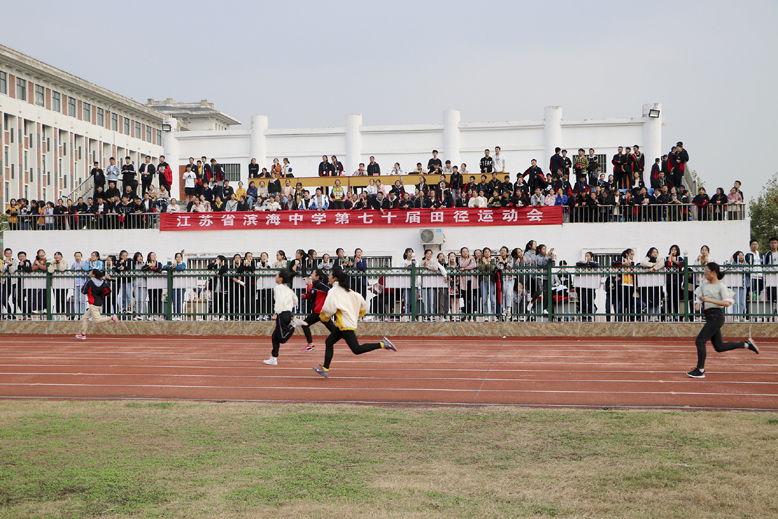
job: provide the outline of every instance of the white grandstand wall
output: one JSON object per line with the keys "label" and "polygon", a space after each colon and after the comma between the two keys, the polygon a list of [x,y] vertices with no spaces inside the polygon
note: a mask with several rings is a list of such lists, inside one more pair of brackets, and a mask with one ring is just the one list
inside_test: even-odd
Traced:
{"label": "white grandstand wall", "polygon": [[[242,230],[161,232],[156,230],[13,231],[4,231],[4,246],[12,248],[15,254],[22,249],[29,257],[42,247],[50,259],[59,250],[69,262],[76,251],[87,253],[97,249],[103,257],[127,249],[131,256],[136,250],[145,254],[154,251],[162,262],[170,261],[175,253],[185,249],[187,257],[253,252],[256,258],[260,252],[268,252],[272,260],[276,250],[283,249],[291,258],[297,248],[316,249],[320,256],[326,252],[332,255],[337,247],[343,247],[350,256],[358,246],[369,257],[392,257],[392,265],[399,265],[404,248],[413,247],[419,257],[425,247],[419,243],[419,228],[379,228],[372,230],[327,229],[325,233],[312,230]],[[694,222],[599,223],[534,226],[441,227],[446,238],[441,251],[458,251],[463,245],[473,249],[487,246],[494,249],[504,246],[523,248],[530,238],[556,249],[558,260],[565,260],[571,264],[581,259],[588,249],[598,253],[614,253],[630,247],[636,251],[636,260],[641,260],[650,247],[657,247],[663,258],[672,244],[677,244],[693,263],[702,245],[709,245],[713,260],[724,262],[737,250],[747,250],[750,236],[750,219],[740,221]]]}
{"label": "white grandstand wall", "polygon": [[[406,173],[412,171],[419,161],[425,167],[433,149],[439,150],[442,161],[451,159],[454,166],[466,162],[469,172],[476,173],[485,149],[500,146],[507,165],[507,171],[514,174],[529,168],[531,159],[536,158],[545,172],[548,168],[548,161],[556,146],[567,149],[571,158],[576,155],[576,149],[594,147],[597,154],[607,154],[609,163],[618,146],[640,145],[646,156],[646,176],[655,157],[661,156],[662,119],[651,119],[644,115],[634,118],[563,120],[561,107],[547,107],[544,121],[460,122],[460,113],[455,110],[444,111],[441,124],[385,126],[361,126],[362,116],[358,114],[345,115],[345,127],[269,129],[266,116],[253,116],[251,129],[218,131],[179,131],[171,135],[178,143],[177,164],[187,164],[189,156],[215,158],[221,163],[241,165],[241,178],[246,183],[251,157],[256,158],[260,167],[270,167],[274,158],[289,158],[296,177],[316,177],[322,155],[337,155],[349,176],[360,162],[368,163],[370,155],[375,156],[383,174],[388,174],[397,161]],[[643,112],[647,114],[646,107],[661,109],[661,105],[657,103],[643,106]]]}

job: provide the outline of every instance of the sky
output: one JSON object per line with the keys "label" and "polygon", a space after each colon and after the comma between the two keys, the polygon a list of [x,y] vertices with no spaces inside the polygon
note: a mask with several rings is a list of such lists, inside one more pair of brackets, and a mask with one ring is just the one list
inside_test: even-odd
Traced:
{"label": "sky", "polygon": [[13,3],[2,6],[3,28],[0,43],[145,104],[148,98],[193,102],[205,98],[249,127],[251,114],[267,114],[271,128],[343,126],[346,113],[362,113],[364,125],[441,123],[444,109],[460,109],[463,122],[541,120],[544,106],[563,106],[563,119],[640,117],[643,103],[661,102],[664,122],[662,150],[681,139],[690,155],[689,167],[697,171],[708,188],[730,187],[735,179],[742,180],[746,199],[756,195],[778,168],[772,157],[776,138],[778,67],[778,0],[635,1],[392,1],[267,1],[134,0],[130,2],[77,0],[65,3],[45,0]]}

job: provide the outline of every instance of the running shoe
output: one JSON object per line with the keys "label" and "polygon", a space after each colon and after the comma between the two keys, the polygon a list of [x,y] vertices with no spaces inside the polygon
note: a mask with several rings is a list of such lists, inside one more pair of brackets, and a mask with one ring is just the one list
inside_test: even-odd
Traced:
{"label": "running shoe", "polygon": [[301,351],[313,351],[315,348],[316,347],[312,344],[308,345],[307,345],[301,348]]}
{"label": "running shoe", "polygon": [[74,336],[78,339],[85,340],[87,336],[80,333]]}
{"label": "running shoe", "polygon": [[264,363],[268,365],[277,366],[277,358],[273,357],[271,357],[268,359],[263,361]]}
{"label": "running shoe", "polygon": [[328,379],[328,370],[326,370],[321,366],[317,366],[319,367],[313,367],[312,369],[317,373],[323,377]]}
{"label": "running shoe", "polygon": [[292,319],[291,325],[293,328],[297,328],[303,326],[308,326],[307,322],[297,317],[296,317]]}
{"label": "running shoe", "polygon": [[746,348],[758,354],[759,354],[759,350],[757,346],[754,341],[750,338],[746,340]]}
{"label": "running shoe", "polygon": [[695,368],[695,369],[689,372],[687,372],[687,375],[692,378],[705,378],[705,374],[704,370],[700,370],[699,368]]}
{"label": "running shoe", "polygon": [[117,315],[113,315],[112,318],[111,318],[114,323],[118,323],[119,321],[119,319]]}
{"label": "running shoe", "polygon": [[384,348],[390,350],[391,350],[396,352],[397,350],[395,346],[393,344],[388,338],[384,337],[383,337],[382,341],[384,344]]}

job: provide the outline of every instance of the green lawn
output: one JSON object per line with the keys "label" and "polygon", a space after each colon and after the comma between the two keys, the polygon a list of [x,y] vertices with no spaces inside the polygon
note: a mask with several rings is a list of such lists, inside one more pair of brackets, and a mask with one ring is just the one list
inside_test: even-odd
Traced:
{"label": "green lawn", "polygon": [[413,517],[584,517],[601,518],[778,517],[778,417],[777,413],[539,410],[504,408],[398,408],[322,405],[274,405],[239,403],[165,403],[0,401],[0,518],[128,516],[143,517]]}

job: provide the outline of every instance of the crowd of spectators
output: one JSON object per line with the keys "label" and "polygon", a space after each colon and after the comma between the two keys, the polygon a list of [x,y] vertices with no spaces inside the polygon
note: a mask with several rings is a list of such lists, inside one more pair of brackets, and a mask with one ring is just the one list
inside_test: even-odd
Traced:
{"label": "crowd of spectators", "polygon": [[[95,180],[92,197],[56,202],[11,200],[6,208],[10,229],[141,228],[153,225],[153,213],[185,211],[189,212],[315,210],[396,210],[413,209],[562,206],[570,222],[651,221],[679,221],[691,219],[693,209],[698,220],[728,220],[745,203],[738,180],[727,193],[720,187],[711,198],[702,186],[696,194],[689,193],[684,183],[684,174],[689,157],[680,141],[669,154],[656,159],[645,182],[645,158],[638,146],[622,148],[612,157],[612,173],[604,173],[594,149],[579,149],[572,161],[565,150],[556,148],[546,173],[534,159],[526,170],[517,172],[513,181],[499,146],[485,151],[476,171],[471,172],[465,163],[453,166],[450,160],[442,161],[434,149],[425,169],[419,161],[415,169],[405,172],[399,163],[394,163],[389,175],[418,175],[418,182],[407,185],[400,178],[390,185],[382,184],[380,166],[371,155],[368,165],[362,164],[352,175],[373,177],[364,188],[344,186],[338,177],[332,186],[317,187],[312,192],[295,179],[289,159],[274,159],[271,168],[260,168],[255,158],[250,163],[248,187],[238,180],[236,188],[226,179],[224,170],[216,159],[190,157],[184,173],[185,209],[170,194],[172,172],[163,155],[155,166],[149,156],[136,172],[129,156],[120,169],[113,158],[104,172],[97,162],[89,175]],[[344,176],[343,165],[335,156],[324,155],[318,169],[320,178]]]}
{"label": "crowd of spectators", "polygon": [[[191,270],[181,251],[164,264],[154,252],[129,254],[126,250],[103,256],[95,250],[87,258],[78,251],[70,262],[58,251],[50,258],[40,249],[32,260],[24,253],[5,249],[0,272],[0,314],[5,318],[29,319],[46,313],[48,303],[56,319],[80,318],[87,306],[80,290],[92,270],[104,271],[110,292],[104,307],[105,314],[119,314],[122,319],[162,320],[168,307],[175,321],[188,315],[197,319],[267,320],[273,309],[272,291],[276,271],[287,268],[293,275],[291,286],[300,301],[296,313],[308,314],[306,295],[312,271],[321,270],[320,279],[327,279],[326,272],[337,266],[351,273],[352,288],[371,302],[370,314],[390,321],[414,314],[425,320],[519,320],[543,318],[550,304],[559,305],[564,319],[594,320],[595,314],[604,314],[607,320],[680,320],[684,312],[693,313],[691,291],[701,280],[699,267],[713,261],[710,249],[703,245],[697,258],[689,265],[676,244],[664,256],[655,248],[650,248],[641,261],[632,249],[626,249],[617,260],[601,266],[590,251],[573,268],[564,260],[558,261],[555,249],[531,239],[524,248],[503,246],[493,252],[490,247],[436,253],[427,249],[419,259],[411,248],[405,249],[400,264],[381,269],[371,270],[361,248],[349,255],[340,247],[331,255],[298,249],[290,259],[281,249],[272,257],[267,253],[220,256]],[[724,283],[736,293],[732,312],[738,320],[750,313],[776,314],[778,275],[778,261],[778,238],[771,238],[768,252],[761,256],[757,240],[751,240],[748,254],[738,250],[719,263],[729,266]],[[596,308],[597,291],[604,291],[605,309]],[[748,301],[763,305],[763,311],[752,311]],[[48,285],[44,272],[53,276]]]}

